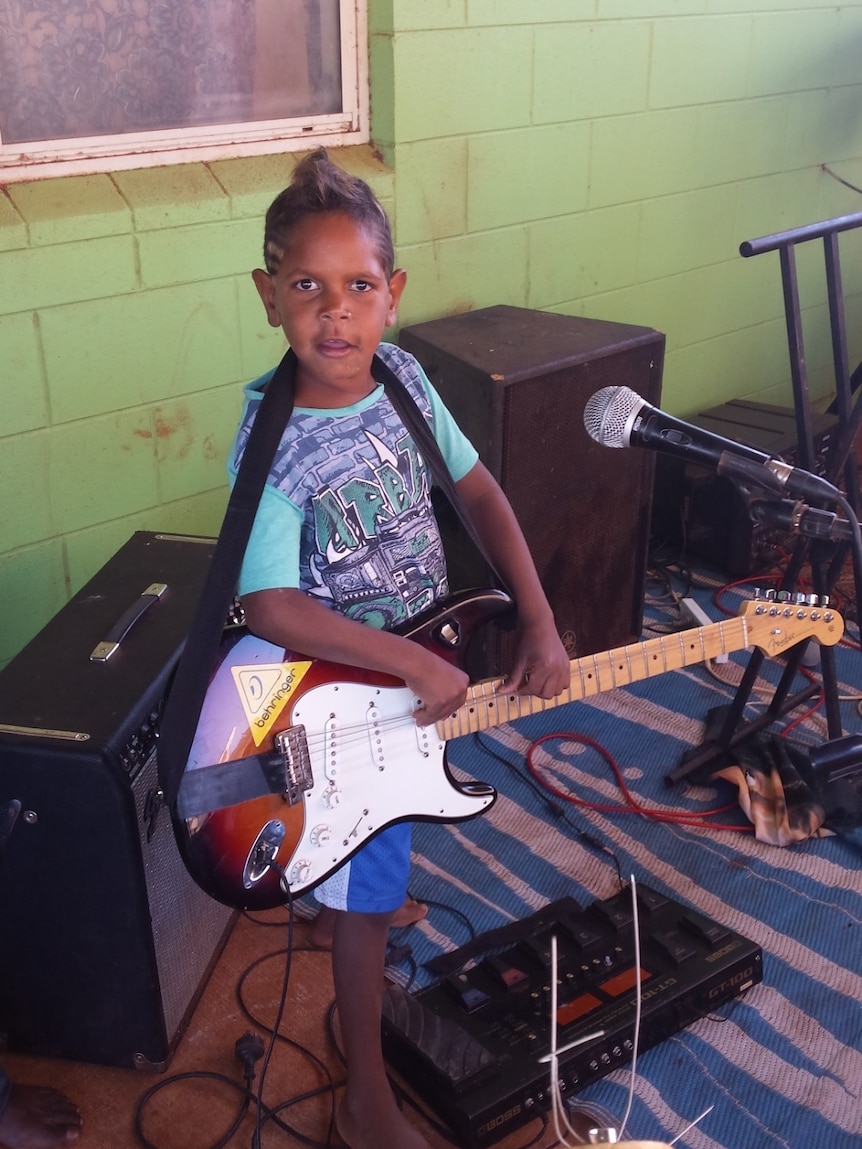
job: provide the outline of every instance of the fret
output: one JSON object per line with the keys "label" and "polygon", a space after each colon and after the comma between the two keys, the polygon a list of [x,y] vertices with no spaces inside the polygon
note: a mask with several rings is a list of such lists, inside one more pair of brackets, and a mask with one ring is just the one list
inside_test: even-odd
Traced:
{"label": "fret", "polygon": [[583,700],[591,696],[680,668],[701,663],[720,654],[728,654],[757,644],[773,657],[798,642],[813,636],[827,644],[835,644],[843,631],[843,620],[828,609],[777,607],[755,601],[745,603],[736,618],[624,646],[608,652],[591,654],[571,661],[568,687],[554,699],[497,692],[504,680],[493,679],[471,686],[464,707],[436,725],[441,737],[446,739],[486,729],[567,703]]}

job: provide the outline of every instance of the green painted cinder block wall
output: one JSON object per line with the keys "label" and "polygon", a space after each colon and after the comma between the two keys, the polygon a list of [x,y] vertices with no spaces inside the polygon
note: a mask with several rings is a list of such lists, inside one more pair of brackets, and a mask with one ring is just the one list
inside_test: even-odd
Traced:
{"label": "green painted cinder block wall", "polygon": [[[862,0],[838,5],[816,0],[369,0],[373,146],[344,151],[341,162],[369,180],[393,217],[399,258],[410,274],[400,325],[501,303],[656,327],[667,335],[663,406],[684,416],[731,397],[754,397],[787,405],[792,399],[777,256],[739,257],[741,240],[862,210],[862,195],[831,178],[821,165],[862,186]],[[290,177],[291,155],[9,185],[0,190],[0,341],[3,417],[0,421],[0,558],[0,665],[8,661],[136,530],[217,532],[226,500],[224,461],[239,411],[241,385],[278,360],[281,337],[267,327],[248,272],[259,263],[263,212]],[[811,392],[824,397],[833,385],[820,244],[798,249]],[[841,238],[851,362],[862,359],[862,235],[852,231]]]}

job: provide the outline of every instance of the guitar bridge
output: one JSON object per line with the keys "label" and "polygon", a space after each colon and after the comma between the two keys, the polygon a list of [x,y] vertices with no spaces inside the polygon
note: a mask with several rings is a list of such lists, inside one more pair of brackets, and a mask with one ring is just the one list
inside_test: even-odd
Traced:
{"label": "guitar bridge", "polygon": [[284,795],[289,805],[296,805],[302,798],[303,792],[312,788],[314,782],[305,728],[302,724],[289,727],[275,735],[275,745],[283,760],[284,774]]}

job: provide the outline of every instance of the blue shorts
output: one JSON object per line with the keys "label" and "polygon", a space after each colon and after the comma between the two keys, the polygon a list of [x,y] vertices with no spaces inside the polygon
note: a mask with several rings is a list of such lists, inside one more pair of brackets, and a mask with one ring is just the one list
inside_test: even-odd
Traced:
{"label": "blue shorts", "polygon": [[333,909],[364,913],[388,913],[400,908],[406,896],[411,862],[411,845],[412,827],[410,822],[403,822],[389,827],[370,840],[347,862],[313,890],[314,895],[321,904]]}

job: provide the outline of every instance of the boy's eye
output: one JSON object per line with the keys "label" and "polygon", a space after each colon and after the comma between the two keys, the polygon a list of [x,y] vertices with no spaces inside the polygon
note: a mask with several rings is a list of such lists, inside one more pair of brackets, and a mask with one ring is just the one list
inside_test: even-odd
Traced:
{"label": "boy's eye", "polygon": [[304,292],[310,291],[315,289],[316,285],[315,281],[311,279],[306,278],[297,281],[295,285],[298,290]]}
{"label": "boy's eye", "polygon": [[356,280],[353,285],[355,290],[360,292],[364,292],[372,290],[373,286],[369,281],[361,280]]}

